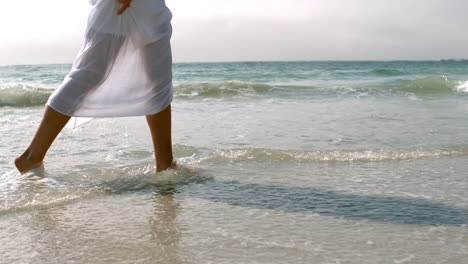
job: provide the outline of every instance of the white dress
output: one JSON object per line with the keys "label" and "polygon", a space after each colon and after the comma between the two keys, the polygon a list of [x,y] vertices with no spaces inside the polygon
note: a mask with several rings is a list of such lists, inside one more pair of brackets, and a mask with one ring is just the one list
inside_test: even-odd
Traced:
{"label": "white dress", "polygon": [[[59,112],[66,115],[76,117],[108,117],[149,115],[157,113],[165,109],[171,102],[173,97],[172,74],[172,58],[170,40],[172,33],[172,28],[171,24],[172,14],[165,4],[165,0],[133,0],[130,7],[121,15],[116,14],[122,5],[118,0],[89,0],[93,7],[89,15],[84,42],[80,51],[73,64],[71,71],[67,74],[62,83],[49,98],[47,105]],[[73,127],[77,122],[76,118],[71,120]]]}

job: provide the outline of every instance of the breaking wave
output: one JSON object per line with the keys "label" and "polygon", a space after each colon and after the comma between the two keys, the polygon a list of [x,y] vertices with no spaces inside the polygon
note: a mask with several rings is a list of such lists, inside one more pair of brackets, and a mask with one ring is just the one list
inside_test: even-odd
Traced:
{"label": "breaking wave", "polygon": [[253,96],[258,94],[267,93],[274,89],[270,86],[265,84],[232,80],[229,81],[212,82],[194,83],[187,83],[181,84],[175,87],[175,92],[177,96],[190,97],[221,97],[244,96]]}
{"label": "breaking wave", "polygon": [[464,80],[450,80],[441,76],[434,76],[411,80],[401,80],[393,83],[372,85],[360,86],[341,86],[330,88],[314,88],[319,92],[327,94],[359,94],[394,95],[405,95],[410,94],[423,95],[438,95],[461,94],[468,93],[468,81]]}
{"label": "breaking wave", "polygon": [[449,80],[444,77],[427,77],[425,78],[403,82],[398,88],[404,91],[420,94],[438,94],[443,93],[464,92],[468,92],[468,81],[453,80]]}
{"label": "breaking wave", "polygon": [[[268,85],[259,83],[247,82],[233,80],[233,81],[212,82],[194,83],[185,83],[178,85],[174,88],[175,96],[182,98],[226,98],[239,96],[240,97],[249,97],[270,92],[273,88]],[[50,89],[42,88],[19,84],[1,87],[0,88],[0,106],[25,107],[44,105],[47,101],[50,95],[53,93],[54,89]]]}
{"label": "breaking wave", "polygon": [[[410,93],[420,95],[440,95],[445,94],[468,93],[468,81],[464,80],[450,80],[444,77],[436,76],[412,80],[401,81],[391,84],[387,84],[363,86],[355,86],[349,85],[345,86],[331,87],[297,86],[285,85],[270,85],[261,83],[249,82],[234,80],[214,82],[204,82],[198,83],[194,82],[178,84],[174,89],[175,96],[182,99],[228,98],[262,96],[267,95],[271,97],[314,95],[326,95],[330,96],[342,94],[360,94],[364,93],[389,95],[394,94],[406,94]],[[42,88],[19,84],[0,87],[0,106],[25,107],[44,105],[54,90],[52,89]]]}
{"label": "breaking wave", "polygon": [[22,85],[13,85],[15,86],[0,87],[0,106],[4,106],[25,107],[41,105],[45,104],[52,93],[55,89],[51,89],[39,88],[30,86]]}
{"label": "breaking wave", "polygon": [[391,95],[406,94],[410,93],[420,95],[437,95],[457,93],[468,93],[468,81],[450,80],[444,77],[428,77],[420,79],[401,81],[395,83],[389,84],[358,86],[349,85],[333,87],[318,87],[308,86],[280,85],[276,86],[259,83],[236,81],[210,82],[198,83],[187,83],[181,84],[175,87],[175,92],[176,96],[195,99],[202,98],[219,98],[242,97],[250,97],[266,95],[276,97],[287,96],[316,95],[328,95],[330,96],[342,94],[362,94],[362,93]]}

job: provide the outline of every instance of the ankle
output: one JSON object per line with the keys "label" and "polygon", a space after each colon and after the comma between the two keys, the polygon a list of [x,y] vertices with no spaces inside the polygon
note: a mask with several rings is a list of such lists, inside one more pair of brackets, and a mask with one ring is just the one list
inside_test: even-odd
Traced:
{"label": "ankle", "polygon": [[160,161],[156,163],[156,168],[157,172],[163,171],[168,169],[175,168],[177,165],[176,161],[173,159],[165,161]]}
{"label": "ankle", "polygon": [[43,161],[43,156],[36,153],[29,148],[20,156],[23,158],[29,161],[34,163],[38,163]]}

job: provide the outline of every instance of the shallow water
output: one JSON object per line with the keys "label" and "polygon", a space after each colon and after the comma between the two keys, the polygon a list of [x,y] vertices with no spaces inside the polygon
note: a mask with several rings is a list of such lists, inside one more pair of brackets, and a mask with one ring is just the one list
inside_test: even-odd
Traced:
{"label": "shallow water", "polygon": [[[155,174],[151,138],[143,117],[93,120],[73,130],[65,129],[50,150],[43,168],[22,176],[14,171],[12,161],[28,144],[40,120],[43,108],[27,98],[43,98],[27,88],[50,89],[66,71],[66,66],[13,66],[0,72],[3,83],[0,102],[9,102],[0,108],[0,249],[0,263],[394,263],[466,263],[468,259],[468,144],[465,131],[468,126],[468,98],[463,89],[464,80],[468,80],[468,66],[464,62],[376,63],[283,63],[181,64],[175,65],[176,95],[173,107],[175,155],[179,162],[197,169]],[[50,71],[55,77],[40,77],[40,71]]]}

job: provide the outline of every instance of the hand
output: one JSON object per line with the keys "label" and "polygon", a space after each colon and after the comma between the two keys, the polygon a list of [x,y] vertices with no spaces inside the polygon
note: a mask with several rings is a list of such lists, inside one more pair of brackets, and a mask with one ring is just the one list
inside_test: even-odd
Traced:
{"label": "hand", "polygon": [[126,9],[130,7],[132,0],[118,0],[122,5],[122,6],[118,11],[118,15],[121,15]]}

